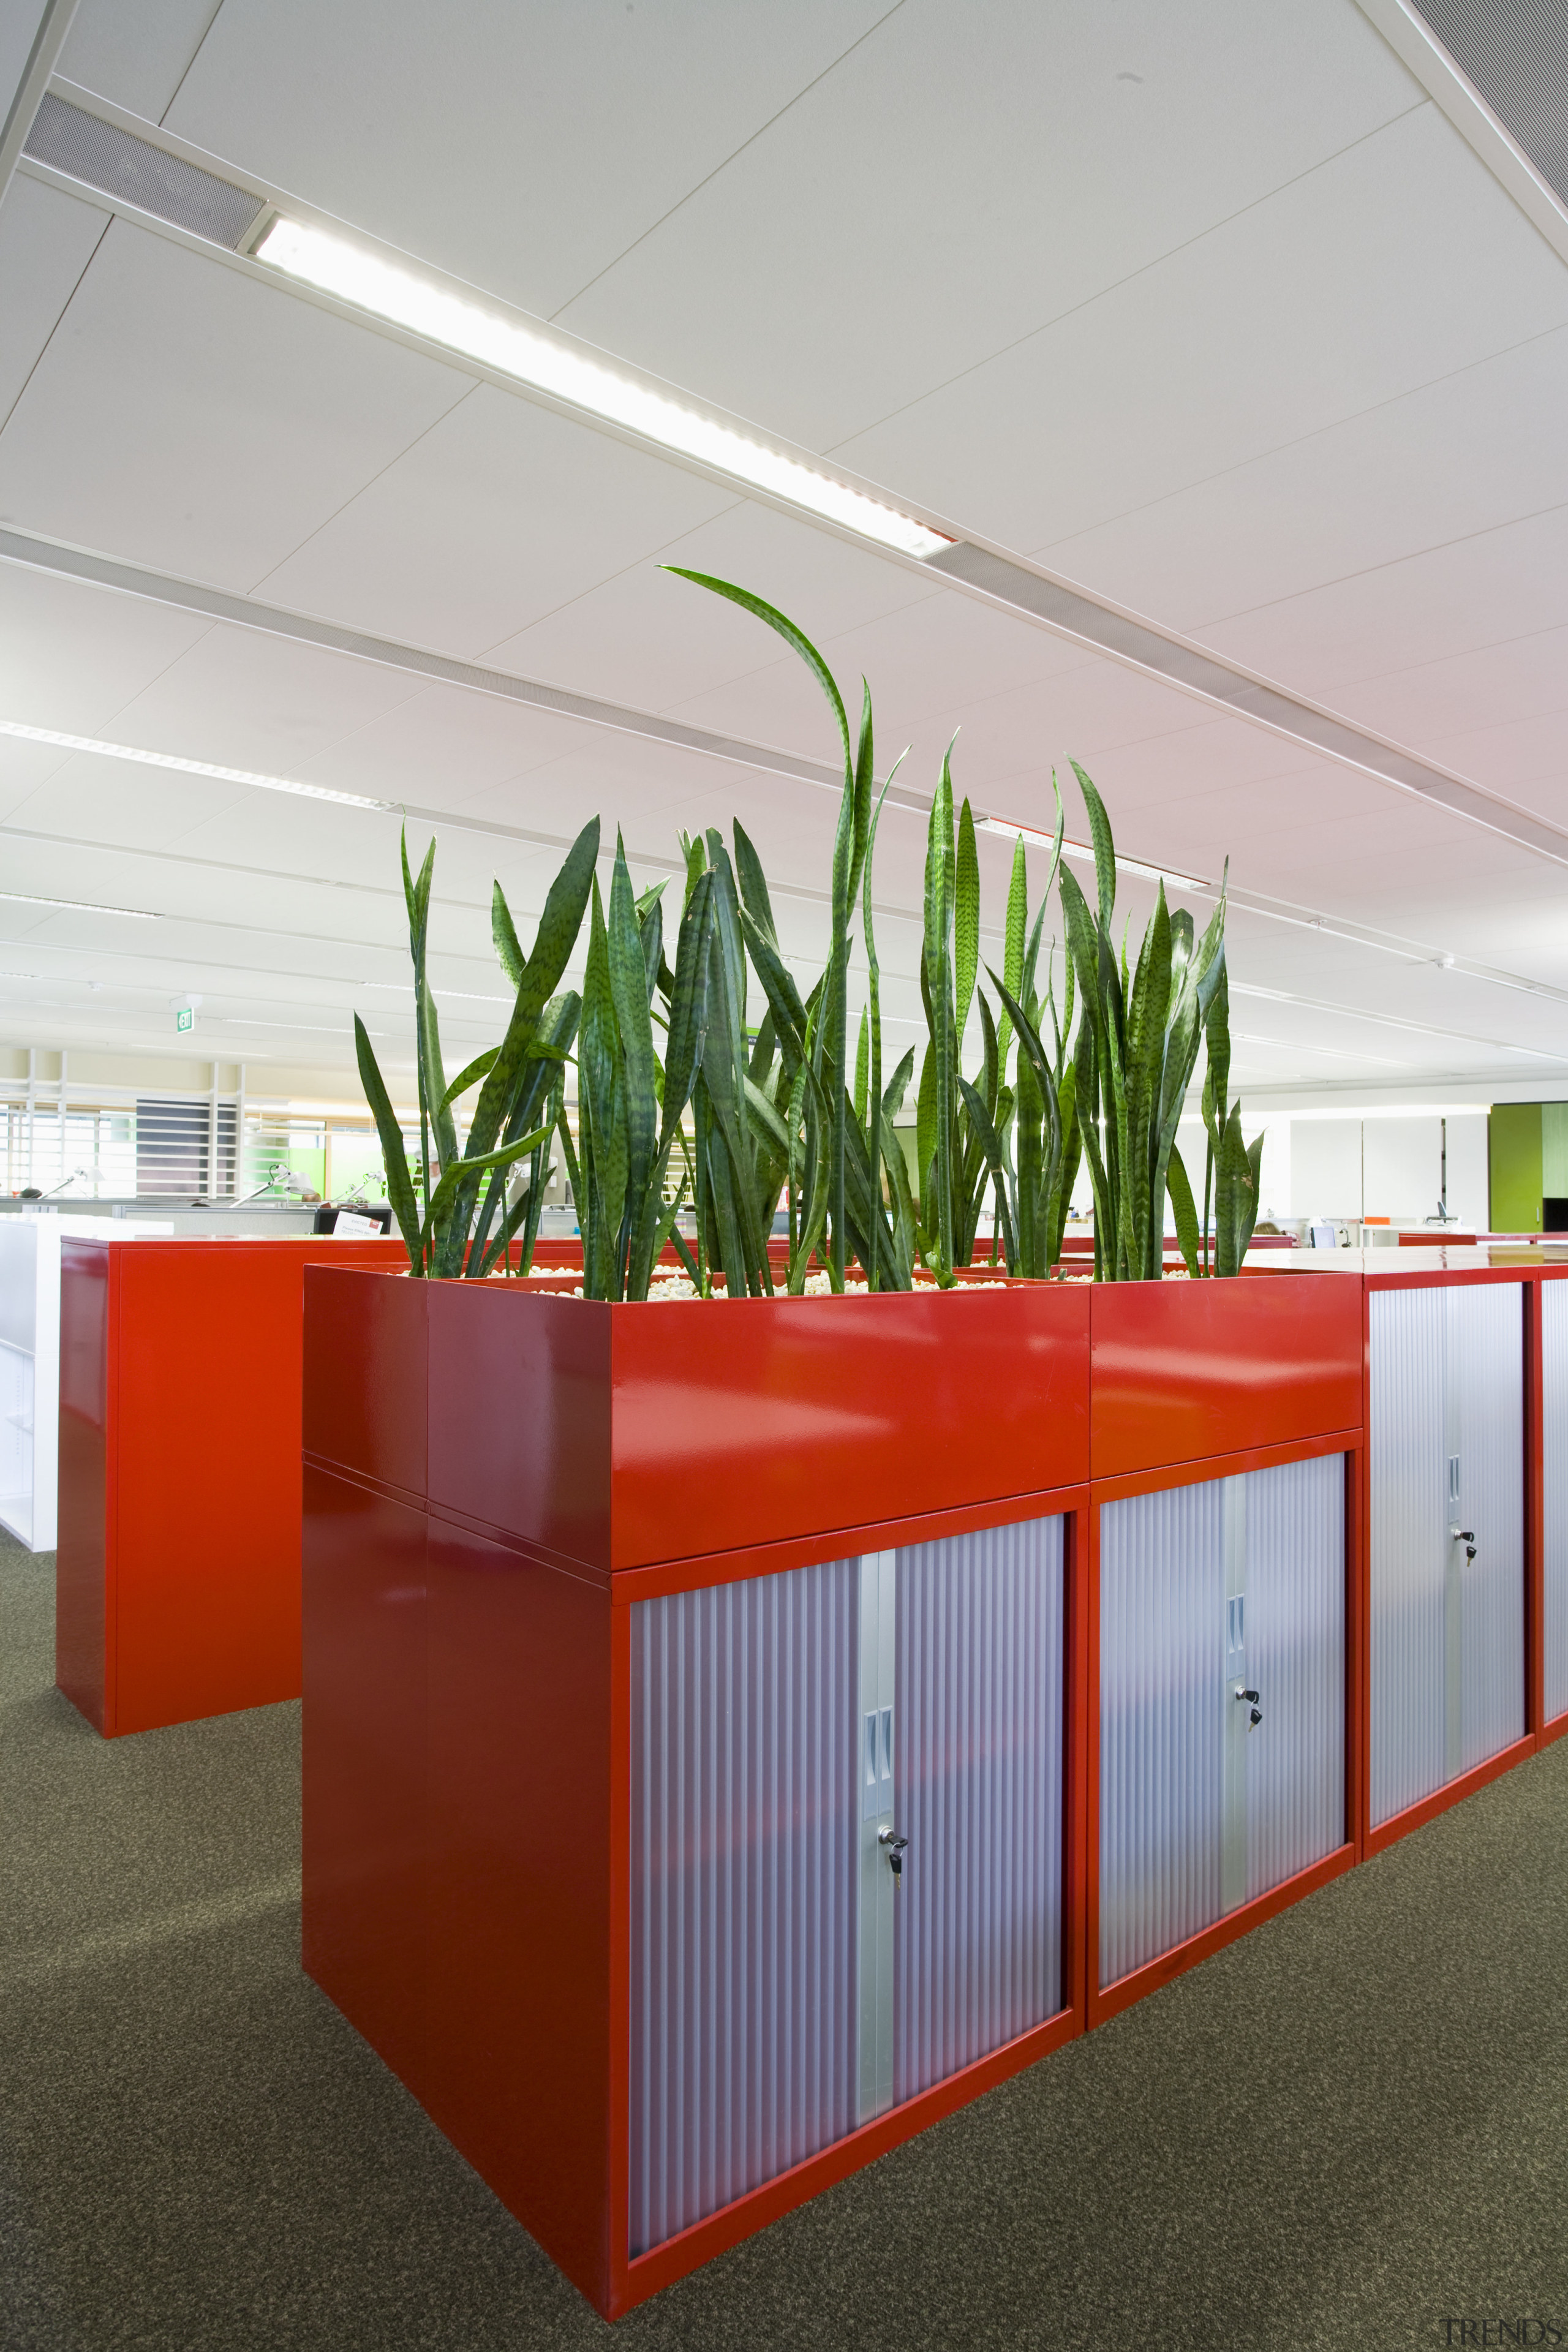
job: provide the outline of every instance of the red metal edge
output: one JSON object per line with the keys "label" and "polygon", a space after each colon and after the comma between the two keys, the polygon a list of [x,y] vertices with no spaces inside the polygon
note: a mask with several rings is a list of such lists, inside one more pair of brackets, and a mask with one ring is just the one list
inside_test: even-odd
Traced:
{"label": "red metal edge", "polygon": [[124,1262],[124,1252],[108,1248],[108,1297],[106,1338],[105,1494],[104,1706],[103,1737],[119,1736],[119,1562],[120,1495],[119,1433],[123,1416],[121,1407],[121,1351],[122,1327],[121,1275]]}
{"label": "red metal edge", "polygon": [[1364,1858],[1364,1832],[1369,1780],[1368,1563],[1369,1487],[1364,1437],[1345,1451],[1344,1534],[1344,1832],[1358,1862]]}
{"label": "red metal edge", "polygon": [[1370,1859],[1407,1834],[1424,1825],[1536,1753],[1540,1742],[1537,1735],[1527,1730],[1522,1738],[1461,1774],[1366,1833],[1364,1858]]}
{"label": "red metal edge", "polygon": [[1348,1842],[1335,1851],[1107,1987],[1091,1986],[1089,2005],[1089,2026],[1097,2027],[1154,1990],[1356,1866],[1358,1857],[1353,1842]]}
{"label": "red metal edge", "polygon": [[868,1552],[943,1539],[1029,1518],[1070,1514],[1087,1507],[1089,1487],[1080,1485],[1007,1495],[900,1517],[778,1539],[773,1542],[613,1571],[609,1581],[617,1605],[847,1559]]}
{"label": "red metal edge", "polygon": [[615,2319],[758,2231],[1074,2039],[1080,2029],[1071,2011],[1066,2009],[1031,2030],[704,2219],[666,2242],[626,2263],[615,2281],[606,2315]]}
{"label": "red metal edge", "polygon": [[1363,1278],[1362,1286],[1363,1363],[1363,1420],[1368,1450],[1362,1479],[1357,1522],[1359,1570],[1354,1589],[1357,1669],[1355,1677],[1353,1729],[1349,1745],[1356,1759],[1356,1807],[1352,1832],[1360,1859],[1365,1859],[1369,1851],[1371,1790],[1371,1579],[1372,1566],[1370,1434],[1371,1427],[1371,1284]]}
{"label": "red metal edge", "polygon": [[1422,1265],[1410,1270],[1401,1265],[1398,1271],[1363,1269],[1362,1279],[1368,1287],[1382,1290],[1515,1282],[1530,1283],[1540,1280],[1542,1268],[1521,1263],[1503,1265],[1429,1268]]}
{"label": "red metal edge", "polygon": [[630,2127],[631,1817],[631,1620],[628,1609],[614,1605],[613,1592],[609,1631],[608,2011],[610,2029],[605,2179],[607,2189],[603,2299],[613,2316],[626,2275],[629,2259]]}
{"label": "red metal edge", "polygon": [[1538,1275],[1525,1285],[1523,1345],[1523,1444],[1525,1619],[1525,1718],[1527,1733],[1538,1737],[1545,1719],[1544,1442],[1542,1281]]}
{"label": "red metal edge", "polygon": [[1097,1517],[1086,1499],[1067,1515],[1066,1597],[1067,1602],[1064,1809],[1063,1985],[1065,2002],[1080,2032],[1088,2029],[1088,1913],[1092,1881],[1089,1826],[1095,1752],[1089,1743],[1090,1662],[1095,1654],[1094,1594],[1097,1581],[1093,1528]]}
{"label": "red metal edge", "polygon": [[1100,1508],[1089,1509],[1086,1605],[1086,1654],[1081,1696],[1085,1770],[1084,1816],[1085,1825],[1082,1971],[1085,2029],[1094,2025],[1099,1959],[1100,1820],[1101,1732]]}
{"label": "red metal edge", "polygon": [[1535,1736],[1538,1750],[1545,1748],[1568,1733],[1568,1710],[1545,1722]]}
{"label": "red metal edge", "polygon": [[1264,1446],[1091,1480],[1090,1490],[1096,1505],[1165,1490],[1361,1448],[1363,1441],[1363,1426],[1350,1425],[1339,1430]]}

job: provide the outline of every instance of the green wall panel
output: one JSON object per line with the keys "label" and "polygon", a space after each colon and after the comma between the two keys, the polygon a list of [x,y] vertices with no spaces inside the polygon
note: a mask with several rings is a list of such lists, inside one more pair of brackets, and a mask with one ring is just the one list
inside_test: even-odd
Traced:
{"label": "green wall panel", "polygon": [[[1498,1232],[1540,1232],[1543,1187],[1543,1107],[1537,1104],[1492,1105],[1489,1123],[1490,1228]],[[1565,1106],[1546,1106],[1553,1114]]]}

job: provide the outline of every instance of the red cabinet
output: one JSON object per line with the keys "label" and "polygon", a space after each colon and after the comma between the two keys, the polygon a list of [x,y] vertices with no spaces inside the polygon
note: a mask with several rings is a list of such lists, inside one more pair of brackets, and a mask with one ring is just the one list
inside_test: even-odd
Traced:
{"label": "red cabinet", "polygon": [[393,1266],[405,1260],[400,1243],[318,1239],[103,1239],[62,1238],[57,1682],[99,1731],[111,1737],[296,1696],[300,1690],[300,1428],[302,1270],[312,1260]]}

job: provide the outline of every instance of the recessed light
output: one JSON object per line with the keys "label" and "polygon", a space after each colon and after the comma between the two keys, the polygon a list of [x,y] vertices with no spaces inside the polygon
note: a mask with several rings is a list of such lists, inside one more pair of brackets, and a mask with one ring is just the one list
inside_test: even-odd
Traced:
{"label": "recessed light", "polygon": [[26,904],[46,908],[117,916],[133,919],[162,919],[160,916],[148,911],[19,893],[0,888],[0,900]]}
{"label": "recessed light", "polygon": [[[1173,884],[1202,892],[1212,892],[1215,885],[1169,868],[1152,865],[1118,854],[1115,862],[1119,870],[1131,876]],[[1050,849],[1054,845],[1054,835],[1029,826],[993,817],[981,819],[978,828],[1010,839],[1018,838]],[[1092,846],[1063,839],[1062,855],[1077,861],[1092,863],[1095,856]]]}
{"label": "recessed light", "polygon": [[279,215],[254,248],[257,260],[506,375],[899,551],[926,559],[953,542],[946,536],[864,494],[563,344],[326,231]]}
{"label": "recessed light", "polygon": [[74,751],[364,809],[386,813],[395,808],[393,803],[268,774],[246,771],[12,721],[0,719],[0,734]]}

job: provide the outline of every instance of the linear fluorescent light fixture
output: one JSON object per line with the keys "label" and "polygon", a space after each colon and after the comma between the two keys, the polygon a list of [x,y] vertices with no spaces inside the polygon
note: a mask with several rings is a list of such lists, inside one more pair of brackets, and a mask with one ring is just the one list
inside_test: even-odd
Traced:
{"label": "linear fluorescent light fixture", "polygon": [[924,560],[954,542],[929,527],[577,352],[326,231],[279,215],[254,248],[256,259],[458,353],[898,551]]}
{"label": "linear fluorescent light fixture", "polygon": [[153,912],[35,895],[0,889],[0,900],[45,908],[110,915],[142,920],[162,919]]}
{"label": "linear fluorescent light fixture", "polygon": [[394,810],[392,803],[284,778],[237,769],[0,719],[0,735],[221,781],[290,793],[330,803],[379,812]]}
{"label": "linear fluorescent light fixture", "polygon": [[[1129,875],[1155,881],[1163,880],[1212,895],[1215,885],[1166,867],[1157,866],[1117,854],[1115,863],[1119,870]],[[980,820],[978,828],[1010,839],[1019,839],[1050,849],[1054,844],[1054,834],[992,816]],[[1094,853],[1092,846],[1064,839],[1062,845],[1063,856],[1075,860],[1093,864]]]}

